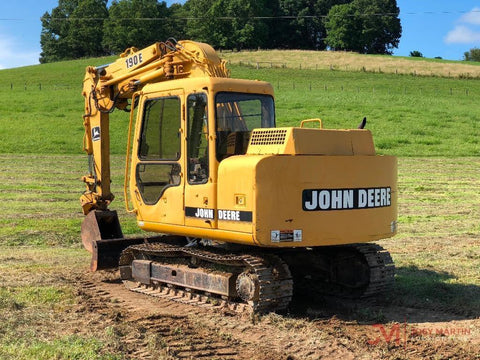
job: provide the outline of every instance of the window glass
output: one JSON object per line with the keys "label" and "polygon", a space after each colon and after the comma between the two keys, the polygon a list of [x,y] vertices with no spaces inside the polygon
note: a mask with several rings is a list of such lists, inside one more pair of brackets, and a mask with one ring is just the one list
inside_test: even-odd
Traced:
{"label": "window glass", "polygon": [[202,184],[207,182],[209,174],[208,153],[208,123],[207,98],[205,94],[191,94],[187,100],[187,112],[188,120],[187,124],[188,130],[187,136],[188,168],[188,182],[191,184]]}
{"label": "window glass", "polygon": [[145,203],[151,205],[157,203],[165,190],[170,187],[181,185],[181,167],[179,163],[173,161],[180,160],[181,142],[180,132],[181,116],[181,103],[179,97],[167,97],[162,98],[147,100],[144,105],[143,119],[138,154],[139,157],[142,162],[137,165],[136,172],[136,180],[139,191]]}
{"label": "window glass", "polygon": [[157,203],[165,190],[170,187],[180,185],[181,179],[180,172],[181,174],[181,166],[177,163],[163,164],[141,163],[137,165],[136,173],[137,185],[140,192],[145,203],[151,205]]}
{"label": "window glass", "polygon": [[266,128],[275,127],[275,123],[274,102],[272,97],[268,95],[237,93],[222,92],[217,94],[216,99],[216,129],[217,139],[216,146],[217,160],[220,161],[225,158],[232,155],[245,154],[247,149],[250,137],[251,131],[256,128]]}
{"label": "window glass", "polygon": [[180,99],[177,97],[164,98],[149,100],[145,101],[143,120],[139,150],[139,158],[142,160],[178,160],[180,157],[180,126],[181,112]]}

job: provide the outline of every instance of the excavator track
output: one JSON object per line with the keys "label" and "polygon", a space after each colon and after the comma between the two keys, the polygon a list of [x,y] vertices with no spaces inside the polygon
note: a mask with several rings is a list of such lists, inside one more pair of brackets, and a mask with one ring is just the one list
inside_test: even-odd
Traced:
{"label": "excavator track", "polygon": [[[246,253],[238,255],[230,254],[221,250],[193,248],[161,243],[154,243],[129,246],[122,254],[120,258],[120,270],[122,279],[126,287],[133,291],[152,296],[167,298],[176,301],[205,307],[222,308],[242,313],[248,312],[261,313],[286,310],[291,300],[293,291],[293,282],[287,265],[277,256],[272,254],[262,255],[251,253]],[[132,274],[135,260],[143,261],[160,266],[170,267],[173,258],[175,263],[184,263],[191,267],[202,265],[211,268],[212,274],[221,267],[223,271],[230,271],[235,277],[235,289],[230,296],[214,294],[205,290],[188,288],[188,286],[179,286],[163,282],[153,278],[142,278],[140,282]],[[196,274],[192,272],[193,276],[202,276]]]}
{"label": "excavator track", "polygon": [[394,263],[389,252],[377,244],[355,244],[354,247],[357,251],[363,255],[368,265],[370,274],[368,286],[364,290],[360,297],[364,298],[374,296],[391,291],[394,283],[395,268]]}
{"label": "excavator track", "polygon": [[[239,313],[264,313],[272,311],[282,311],[287,310],[294,294],[310,298],[314,295],[353,299],[373,297],[391,290],[394,279],[395,268],[390,254],[379,245],[370,243],[308,249],[300,249],[281,251],[247,252],[239,254],[228,253],[224,249],[196,247],[188,247],[180,245],[160,242],[133,245],[124,250],[120,258],[120,273],[125,286],[132,291],[156,297],[166,298],[175,301],[192,305],[217,309],[226,309]],[[132,274],[133,261],[143,261],[170,269],[175,266],[206,269],[215,274],[220,271],[231,273],[235,278],[235,291],[229,295],[211,293],[208,289],[194,289],[186,285],[173,284],[159,280],[150,274],[136,279]],[[199,276],[193,271],[191,276]]]}
{"label": "excavator track", "polygon": [[295,283],[295,292],[299,297],[316,295],[355,299],[374,297],[385,293],[391,290],[394,282],[395,266],[389,253],[379,245],[370,243],[364,243],[327,247],[320,247],[308,250],[296,251],[287,251],[279,254],[289,267]]}

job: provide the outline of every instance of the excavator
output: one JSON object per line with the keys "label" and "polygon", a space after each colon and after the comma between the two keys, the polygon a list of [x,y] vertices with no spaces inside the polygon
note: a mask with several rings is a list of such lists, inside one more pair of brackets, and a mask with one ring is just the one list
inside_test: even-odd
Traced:
{"label": "excavator", "polygon": [[[89,173],[82,179],[87,187],[80,200],[85,217],[80,228],[83,245],[91,254],[91,270],[116,269],[127,288],[135,292],[212,306],[225,306],[233,310],[255,312],[288,311],[292,298],[300,294],[323,294],[343,298],[364,298],[384,293],[392,287],[395,268],[390,254],[374,241],[395,236],[397,229],[397,162],[395,156],[377,156],[371,132],[364,128],[365,122],[355,129],[325,129],[321,119],[306,119],[297,127],[276,127],[274,92],[270,84],[263,81],[231,78],[225,64],[210,45],[189,40],[177,41],[172,39],[141,49],[129,48],[111,64],[87,68],[83,83],[85,106],[83,120],[85,131],[83,145],[89,160]],[[111,187],[109,114],[118,109],[130,112],[126,154],[124,193],[127,212],[135,214],[137,225],[149,235],[139,237],[124,237],[116,211],[108,209],[114,198]]]}

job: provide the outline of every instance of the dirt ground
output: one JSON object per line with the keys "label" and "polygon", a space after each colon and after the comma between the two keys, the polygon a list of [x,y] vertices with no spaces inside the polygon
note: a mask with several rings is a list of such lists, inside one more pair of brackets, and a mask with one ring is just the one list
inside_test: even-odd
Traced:
{"label": "dirt ground", "polygon": [[[349,303],[338,299],[316,299],[310,303],[296,304],[294,313],[280,315],[272,314],[256,317],[194,306],[135,293],[124,288],[116,273],[101,272],[93,273],[86,272],[76,274],[72,280],[80,306],[72,308],[65,320],[75,328],[68,331],[82,335],[90,335],[108,330],[111,338],[109,351],[122,352],[127,359],[217,359],[256,360],[347,359],[480,359],[480,319],[474,317],[421,309],[398,307],[386,301]],[[378,325],[375,321],[375,313],[380,320]],[[361,322],[362,316],[370,319]],[[368,309],[368,314],[362,313],[363,309]]]}

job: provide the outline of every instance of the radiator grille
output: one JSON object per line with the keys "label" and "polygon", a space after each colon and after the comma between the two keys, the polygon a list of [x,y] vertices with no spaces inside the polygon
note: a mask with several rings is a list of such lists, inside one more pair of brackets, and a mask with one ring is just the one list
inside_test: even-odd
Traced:
{"label": "radiator grille", "polygon": [[262,130],[258,129],[253,131],[250,141],[250,145],[282,145],[285,143],[287,131],[286,129],[274,129]]}

